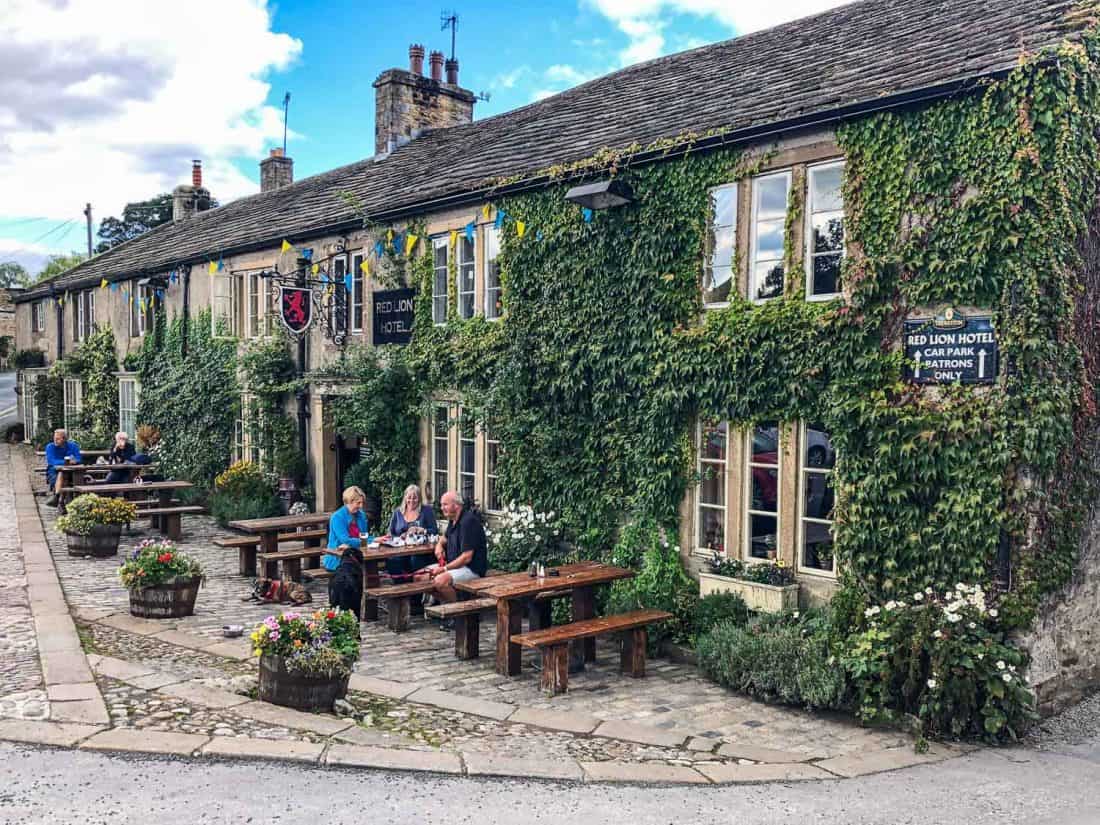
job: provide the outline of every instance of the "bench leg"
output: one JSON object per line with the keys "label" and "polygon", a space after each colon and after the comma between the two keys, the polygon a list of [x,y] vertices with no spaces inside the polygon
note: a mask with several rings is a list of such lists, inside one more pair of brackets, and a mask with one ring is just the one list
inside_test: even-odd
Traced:
{"label": "bench leg", "polygon": [[[572,594],[573,612],[573,621],[580,621],[595,618],[595,595],[593,587],[580,587],[574,589]],[[595,662],[596,656],[596,638],[590,637],[573,643],[583,650],[583,662]]]}
{"label": "bench leg", "polygon": [[552,624],[552,602],[549,600],[532,600],[529,604],[528,611],[530,631],[534,631],[549,628]]}
{"label": "bench leg", "polygon": [[522,649],[518,644],[511,642],[512,636],[522,632],[522,606],[518,601],[506,599],[499,599],[497,605],[497,650],[496,669],[499,674],[509,676],[519,675],[521,668],[521,657]]}
{"label": "bench leg", "polygon": [[386,599],[385,602],[387,613],[387,625],[390,630],[396,633],[401,633],[407,631],[409,627],[410,606],[408,597],[397,597],[399,598]]}
{"label": "bench leg", "polygon": [[[307,557],[304,565],[306,569],[319,569],[321,566],[321,556],[319,555]],[[317,545],[306,545],[309,546],[319,546]]]}
{"label": "bench leg", "polygon": [[178,542],[181,538],[181,514],[175,513],[162,516],[161,521],[162,532],[170,539]]}
{"label": "bench leg", "polygon": [[254,577],[256,574],[257,551],[255,546],[239,547],[239,569],[240,575],[247,577]]}
{"label": "bench leg", "polygon": [[642,627],[625,632],[621,639],[621,659],[620,666],[621,672],[635,678],[643,678],[645,674],[647,635],[646,628]]}
{"label": "bench leg", "polygon": [[380,586],[380,580],[377,560],[365,560],[363,571],[363,593],[361,605],[361,614],[364,621],[378,621],[378,600],[366,595],[366,590]]}
{"label": "bench leg", "polygon": [[459,616],[455,618],[455,654],[457,659],[466,660],[479,658],[479,642],[480,614],[470,614],[472,615]]}
{"label": "bench leg", "polygon": [[282,561],[282,573],[281,578],[285,580],[289,580],[297,582],[301,580],[301,559],[286,559]]}
{"label": "bench leg", "polygon": [[541,686],[548,694],[554,695],[566,692],[568,685],[568,645],[556,645],[542,649],[542,663]]}

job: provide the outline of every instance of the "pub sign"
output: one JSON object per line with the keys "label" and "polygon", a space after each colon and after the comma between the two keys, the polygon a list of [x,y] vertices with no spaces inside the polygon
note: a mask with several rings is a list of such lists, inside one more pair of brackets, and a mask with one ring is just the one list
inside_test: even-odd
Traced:
{"label": "pub sign", "polygon": [[375,346],[383,344],[408,344],[411,340],[414,322],[416,289],[407,288],[375,292],[372,295],[372,305],[373,327],[372,342]]}
{"label": "pub sign", "polygon": [[904,342],[908,379],[918,384],[957,383],[969,384],[994,382],[998,371],[999,351],[991,316],[964,316],[949,308],[941,317],[906,319],[904,326]]}
{"label": "pub sign", "polygon": [[306,287],[281,285],[279,298],[280,318],[285,327],[294,334],[303,334],[309,327],[313,318],[312,290]]}

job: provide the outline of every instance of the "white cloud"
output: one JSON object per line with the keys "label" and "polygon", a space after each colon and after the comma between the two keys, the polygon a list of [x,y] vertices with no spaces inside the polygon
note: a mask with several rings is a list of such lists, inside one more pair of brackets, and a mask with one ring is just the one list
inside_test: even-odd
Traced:
{"label": "white cloud", "polygon": [[672,16],[684,14],[712,18],[729,28],[732,34],[743,34],[764,29],[845,4],[848,0],[786,0],[782,2],[763,3],[740,0],[581,0],[609,19],[630,39],[630,44],[618,55],[623,66],[654,58],[666,53],[666,40],[664,32]]}
{"label": "white cloud", "polygon": [[16,239],[0,237],[0,263],[13,261],[23,266],[25,270],[33,276],[40,272],[52,254],[56,254],[42,244],[27,243]]}
{"label": "white cloud", "polygon": [[258,161],[282,135],[281,110],[264,105],[270,72],[287,68],[301,53],[301,41],[272,31],[267,0],[189,0],[185,3],[151,2],[147,0],[0,0],[6,7],[0,21],[0,133],[0,216],[31,215],[58,218],[78,217],[85,201],[92,201],[96,215],[119,214],[125,202],[144,199],[190,179],[190,158],[203,158],[205,183],[222,202],[256,191],[257,187],[231,164],[234,158],[253,157]]}
{"label": "white cloud", "polygon": [[490,85],[493,88],[500,88],[509,89],[513,88],[525,77],[532,73],[531,67],[525,64],[517,67],[507,72],[498,74],[491,80]]}

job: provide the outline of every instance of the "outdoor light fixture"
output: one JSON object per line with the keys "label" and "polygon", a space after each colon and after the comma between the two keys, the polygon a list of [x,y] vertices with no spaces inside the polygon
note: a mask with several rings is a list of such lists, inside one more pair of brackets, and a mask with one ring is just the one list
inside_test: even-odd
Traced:
{"label": "outdoor light fixture", "polygon": [[167,279],[162,276],[140,278],[137,282],[138,287],[147,287],[167,289],[168,285]]}
{"label": "outdoor light fixture", "polygon": [[571,188],[565,195],[566,200],[573,202],[593,210],[601,210],[624,205],[634,201],[634,194],[629,184],[619,179],[612,179],[582,185]]}

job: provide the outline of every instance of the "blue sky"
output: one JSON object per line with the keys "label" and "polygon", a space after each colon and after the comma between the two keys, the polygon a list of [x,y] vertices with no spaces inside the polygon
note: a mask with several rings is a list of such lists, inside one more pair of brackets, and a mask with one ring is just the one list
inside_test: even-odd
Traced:
{"label": "blue sky", "polygon": [[491,98],[477,103],[474,117],[496,115],[627,65],[764,28],[838,5],[844,0],[775,0],[769,5],[732,0],[551,0],[505,4],[476,0],[459,0],[453,6],[414,0],[405,4],[357,0],[191,0],[186,4],[150,3],[145,0],[4,0],[15,5],[0,18],[0,33],[14,69],[0,76],[0,260],[18,260],[35,273],[49,254],[85,249],[83,205],[91,200],[95,219],[119,214],[126,201],[145,199],[190,179],[190,158],[203,158],[206,184],[223,202],[258,191],[258,161],[282,140],[281,107],[284,92],[291,91],[289,152],[297,179],[369,156],[373,151],[374,78],[388,67],[407,67],[410,42],[450,54],[450,33],[439,29],[442,8],[453,9],[459,16],[457,43],[461,85]]}

